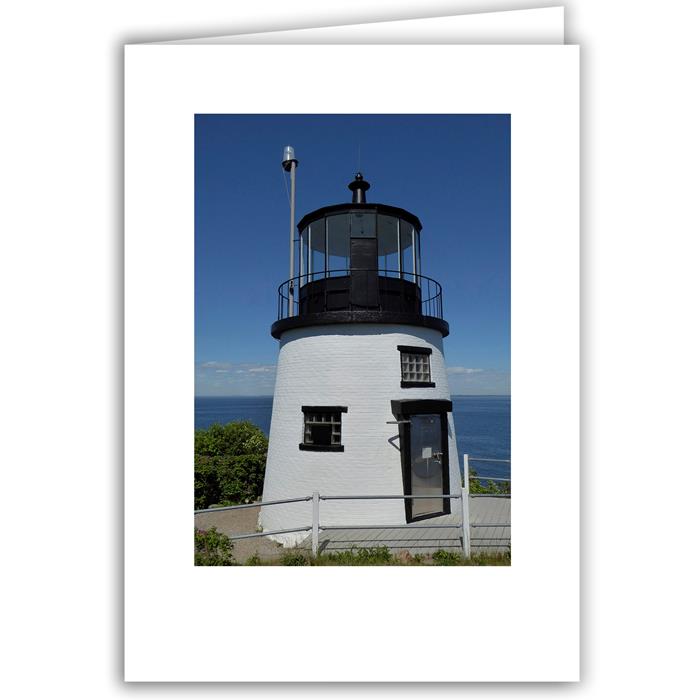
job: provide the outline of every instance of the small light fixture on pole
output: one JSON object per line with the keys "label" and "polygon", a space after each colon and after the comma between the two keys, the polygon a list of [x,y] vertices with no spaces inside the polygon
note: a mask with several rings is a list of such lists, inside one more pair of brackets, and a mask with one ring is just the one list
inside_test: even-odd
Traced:
{"label": "small light fixture on pole", "polygon": [[293,316],[294,276],[294,241],[295,211],[295,177],[298,161],[295,157],[295,152],[293,146],[285,146],[283,153],[283,157],[282,166],[285,171],[290,172],[291,185],[290,208],[290,273],[288,307],[288,316]]}

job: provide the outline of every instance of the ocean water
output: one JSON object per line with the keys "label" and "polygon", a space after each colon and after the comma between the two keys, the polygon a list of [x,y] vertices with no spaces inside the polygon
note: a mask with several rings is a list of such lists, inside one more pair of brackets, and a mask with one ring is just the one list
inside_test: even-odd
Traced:
{"label": "ocean water", "polygon": [[[471,465],[480,475],[506,478],[510,477],[510,463],[479,462],[474,458],[510,459],[510,396],[453,396],[453,414],[461,469],[463,465],[463,457],[465,453],[470,455]],[[195,397],[195,428],[205,428],[216,422],[224,424],[236,420],[250,420],[269,435],[273,398],[269,396],[255,397]]]}
{"label": "ocean water", "polygon": [[510,478],[510,463],[479,462],[475,458],[510,459],[510,418],[511,400],[510,396],[452,396],[453,413],[460,464],[460,469],[463,469],[463,454],[470,455],[470,465],[479,475],[504,478]]}
{"label": "ocean water", "polygon": [[243,420],[249,420],[260,428],[269,436],[273,397],[269,396],[251,397],[240,396],[236,397],[195,397],[195,428],[206,428],[215,423],[225,424],[232,421]]}

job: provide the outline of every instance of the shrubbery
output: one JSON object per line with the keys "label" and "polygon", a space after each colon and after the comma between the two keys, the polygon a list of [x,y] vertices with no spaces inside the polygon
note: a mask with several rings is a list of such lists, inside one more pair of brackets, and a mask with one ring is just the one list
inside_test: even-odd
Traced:
{"label": "shrubbery", "polygon": [[195,510],[204,509],[216,504],[221,505],[230,505],[253,502],[262,495],[268,443],[267,437],[259,428],[249,421],[239,421],[224,425],[214,424],[208,428],[195,431]]}
{"label": "shrubbery", "polygon": [[459,553],[454,551],[438,550],[432,554],[432,560],[437,565],[447,566],[460,565],[463,561],[463,556]]}
{"label": "shrubbery", "polygon": [[208,530],[195,529],[194,537],[195,539],[195,566],[232,566],[237,564],[233,556],[233,544],[227,536],[219,532],[214,526]]}
{"label": "shrubbery", "polygon": [[[408,566],[426,565],[449,566],[510,566],[510,551],[499,553],[480,552],[472,554],[471,558],[465,558],[460,551],[439,550],[431,554],[412,554],[405,550],[393,554],[386,545],[377,547],[359,548],[353,547],[348,550],[323,553],[314,558],[309,551],[289,550],[274,558],[268,557],[264,560],[256,553],[245,559],[245,566]],[[235,566],[240,564],[232,557],[232,544],[226,536],[212,528],[207,531],[195,531],[195,564],[200,565],[222,565]]]}
{"label": "shrubbery", "polygon": [[302,553],[298,552],[288,552],[282,555],[281,564],[285,566],[304,566],[309,565],[309,561],[306,556]]}
{"label": "shrubbery", "polygon": [[[497,482],[487,478],[482,479],[469,479],[469,489],[470,493],[492,494],[505,494],[510,493],[510,482],[505,482],[501,481]],[[477,476],[477,472],[473,469],[469,469],[469,476]]]}
{"label": "shrubbery", "polygon": [[386,546],[379,546],[375,547],[363,548],[355,549],[354,547],[349,550],[328,553],[323,555],[324,563],[336,565],[387,565],[398,562]]}

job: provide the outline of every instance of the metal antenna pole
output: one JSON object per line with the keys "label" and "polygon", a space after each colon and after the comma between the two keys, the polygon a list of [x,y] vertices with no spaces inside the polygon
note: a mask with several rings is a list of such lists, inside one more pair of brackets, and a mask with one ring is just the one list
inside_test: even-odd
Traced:
{"label": "metal antenna pole", "polygon": [[298,161],[295,157],[294,147],[286,146],[283,153],[283,160],[282,165],[285,171],[290,172],[291,184],[290,209],[290,263],[288,309],[288,317],[294,316],[294,311],[293,299],[294,293],[294,244],[295,210],[296,172]]}
{"label": "metal antenna pole", "polygon": [[289,301],[288,316],[293,316],[294,277],[294,238],[295,214],[296,165],[298,161],[292,160],[290,166],[291,189],[290,212],[290,274]]}

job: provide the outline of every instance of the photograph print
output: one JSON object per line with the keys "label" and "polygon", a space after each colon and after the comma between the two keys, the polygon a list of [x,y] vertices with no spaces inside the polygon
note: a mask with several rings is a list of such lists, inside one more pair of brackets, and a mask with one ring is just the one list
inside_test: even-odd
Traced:
{"label": "photograph print", "polygon": [[194,456],[195,566],[511,565],[510,359],[510,114],[302,115],[196,114],[195,119],[195,285]]}

